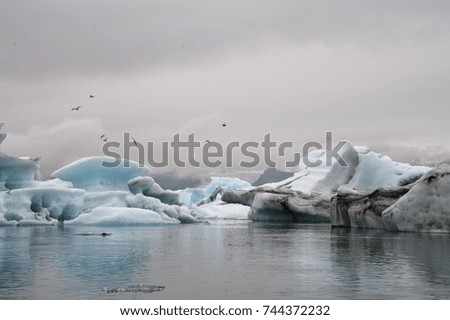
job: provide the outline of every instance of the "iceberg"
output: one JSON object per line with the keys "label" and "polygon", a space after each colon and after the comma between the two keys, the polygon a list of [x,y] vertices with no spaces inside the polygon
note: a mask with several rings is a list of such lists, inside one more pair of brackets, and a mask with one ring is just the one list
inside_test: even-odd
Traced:
{"label": "iceberg", "polygon": [[[382,191],[372,192],[380,188],[398,188],[411,183],[418,179],[432,168],[394,162],[389,157],[380,155],[364,147],[355,147],[348,141],[344,141],[342,148],[337,152],[347,165],[342,167],[334,158],[329,165],[326,165],[326,150],[314,150],[302,159],[298,171],[291,177],[279,182],[266,184],[261,187],[242,190],[231,190],[225,191],[221,200],[230,203],[239,203],[250,207],[249,218],[253,220],[260,220],[318,222],[332,221],[333,226],[351,226],[352,222],[354,226],[373,227],[381,227],[381,212],[397,200],[396,196]],[[364,210],[365,216],[358,221],[362,208],[371,201],[376,201],[371,205],[370,210],[376,207],[375,216]],[[320,161],[320,165],[313,167],[306,164]],[[350,209],[346,202],[352,202]],[[337,194],[338,198],[332,198]]]}
{"label": "iceberg", "polygon": [[[4,153],[0,152],[0,191],[22,188],[32,187],[36,185],[35,179],[38,174],[39,166],[35,161],[30,160],[30,158],[26,159],[13,157],[5,155]],[[5,133],[0,133],[0,148],[2,143],[7,136]],[[4,123],[0,121],[0,131],[2,127],[3,127]]]}
{"label": "iceberg", "polygon": [[[78,160],[54,172],[52,177],[71,182],[74,187],[81,188],[86,191],[84,196],[83,211],[92,213],[85,213],[70,224],[87,224],[112,225],[115,218],[117,225],[134,225],[142,220],[144,225],[159,223],[161,222],[150,217],[157,213],[162,221],[189,223],[197,222],[190,209],[179,207],[179,193],[169,190],[164,190],[149,176],[150,168],[129,160],[120,160],[120,164],[113,168],[103,165],[118,160],[108,157],[91,157]],[[151,215],[142,215],[142,210],[150,211]],[[125,215],[130,214],[129,220]],[[94,215],[89,218],[89,214]]]}
{"label": "iceberg", "polygon": [[[120,160],[108,157],[91,157],[80,159],[54,172],[51,180],[44,181],[40,179],[38,159],[26,157],[17,158],[0,153],[0,225],[46,225],[72,221],[73,224],[125,225],[173,223],[191,223],[199,221],[189,208],[177,206],[179,193],[162,189],[149,175],[151,169],[132,161]],[[114,161],[119,164],[111,169],[107,166]],[[0,143],[6,138],[6,134],[0,133]]]}

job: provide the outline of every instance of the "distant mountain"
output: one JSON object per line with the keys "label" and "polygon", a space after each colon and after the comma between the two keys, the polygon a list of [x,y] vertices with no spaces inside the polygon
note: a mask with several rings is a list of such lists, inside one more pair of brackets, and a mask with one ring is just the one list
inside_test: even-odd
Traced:
{"label": "distant mountain", "polygon": [[291,172],[286,172],[278,170],[275,168],[270,167],[265,170],[262,174],[256,181],[251,184],[254,186],[260,186],[264,184],[269,183],[278,182],[286,179],[290,177],[295,173]]}
{"label": "distant mountain", "polygon": [[197,175],[187,176],[181,176],[174,173],[176,172],[166,172],[164,173],[156,174],[152,174],[153,179],[164,189],[175,190],[181,190],[187,188],[192,188],[200,186],[205,184],[210,178],[206,176]]}

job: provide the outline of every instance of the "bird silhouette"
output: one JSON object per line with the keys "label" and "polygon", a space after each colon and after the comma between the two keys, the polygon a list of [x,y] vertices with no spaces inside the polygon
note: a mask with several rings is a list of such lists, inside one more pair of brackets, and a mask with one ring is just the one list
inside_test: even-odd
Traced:
{"label": "bird silhouette", "polygon": [[204,141],[207,143],[211,143],[211,141],[209,140]]}
{"label": "bird silhouette", "polygon": [[135,138],[131,136],[132,139],[135,146],[137,146],[137,143],[135,139],[133,139]]}
{"label": "bird silhouette", "polygon": [[72,111],[79,111],[80,108],[82,108],[82,106],[77,106],[79,107],[75,107],[70,110]]}
{"label": "bird silhouette", "polygon": [[95,96],[94,95],[90,95],[90,98],[95,98]]}
{"label": "bird silhouette", "polygon": [[223,123],[222,126],[225,127],[226,127],[226,123]]}

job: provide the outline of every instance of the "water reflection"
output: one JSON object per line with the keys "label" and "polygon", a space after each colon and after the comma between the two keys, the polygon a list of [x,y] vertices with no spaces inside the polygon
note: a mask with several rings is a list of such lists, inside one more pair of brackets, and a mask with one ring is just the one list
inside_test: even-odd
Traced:
{"label": "water reflection", "polygon": [[[106,230],[97,228],[13,227],[0,228],[0,299],[261,299],[450,299],[450,235],[441,234],[393,233],[375,230],[330,229],[328,224],[306,225],[302,224],[235,221],[224,221],[203,225],[190,225],[131,228],[108,228],[108,238],[99,235]],[[101,288],[120,288],[141,284],[145,286],[165,286],[162,292],[123,292],[111,294]],[[82,236],[82,233],[93,233],[99,236]]]}
{"label": "water reflection", "polygon": [[374,230],[343,229],[332,229],[330,243],[332,255],[331,259],[340,288],[345,291],[345,296],[357,299],[409,299],[413,298],[426,299],[446,299],[450,297],[449,291],[450,285],[449,279],[450,275],[450,254],[448,245],[449,236],[444,234],[391,233],[386,231]]}

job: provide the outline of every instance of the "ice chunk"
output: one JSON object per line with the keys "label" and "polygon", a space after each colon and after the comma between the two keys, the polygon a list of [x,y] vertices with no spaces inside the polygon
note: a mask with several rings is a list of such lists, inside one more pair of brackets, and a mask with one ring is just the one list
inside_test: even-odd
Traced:
{"label": "ice chunk", "polygon": [[400,187],[389,187],[379,188],[373,191],[358,190],[350,189],[340,189],[336,195],[331,198],[331,222],[333,227],[349,227],[358,228],[385,229],[385,225],[382,221],[382,212],[397,201],[401,197],[407,193],[412,187],[411,185]]}
{"label": "ice chunk", "polygon": [[83,213],[76,219],[71,221],[67,221],[66,224],[71,225],[85,225],[108,226],[143,226],[169,224],[176,224],[180,223],[178,220],[170,218],[166,216],[162,216],[156,212],[151,210],[132,208],[101,207],[100,207],[94,209],[91,213]]}
{"label": "ice chunk", "polygon": [[13,220],[18,221],[25,220],[48,221],[55,219],[59,221],[70,220],[75,218],[82,212],[84,190],[76,189],[48,188],[25,188],[13,190],[8,195],[4,195],[3,202],[4,218],[7,220]]}
{"label": "ice chunk", "polygon": [[194,212],[199,218],[204,219],[216,219],[225,220],[229,219],[236,220],[247,220],[250,207],[240,204],[231,204],[220,201],[216,201],[208,204],[203,205],[199,207],[195,205],[192,208]]}
{"label": "ice chunk", "polygon": [[[337,153],[345,162],[347,166],[342,166],[336,159],[332,158],[331,163],[327,163],[327,154],[326,150],[316,150],[312,151],[307,155],[303,157],[299,166],[300,170],[292,177],[280,182],[263,185],[267,187],[278,188],[287,188],[305,193],[309,193],[313,192],[330,194],[335,192],[342,185],[348,183],[353,175],[358,164],[358,153],[349,141],[345,141],[343,145]],[[317,166],[307,166],[311,163],[321,163]]]}
{"label": "ice chunk", "polygon": [[173,219],[175,219],[183,223],[191,223],[199,221],[193,216],[188,208],[175,205],[169,205],[162,203],[159,199],[151,197],[147,197],[141,194],[137,195],[129,195],[126,200],[127,202],[127,206],[130,207],[151,210],[156,212],[163,216],[167,216]]}
{"label": "ice chunk", "polygon": [[382,219],[388,230],[409,231],[442,232],[450,232],[450,167],[447,166],[434,169],[426,174],[414,185],[410,191],[382,213]]}
{"label": "ice chunk", "polygon": [[129,191],[128,185],[128,181],[139,176],[146,176],[150,174],[150,168],[146,166],[141,166],[137,163],[133,161],[121,160],[117,166],[111,167],[107,167],[107,165],[120,160],[109,157],[88,157],[76,161],[54,172],[52,177],[71,182],[75,188],[85,189],[87,191]]}
{"label": "ice chunk", "polygon": [[202,200],[210,197],[210,196],[219,186],[222,193],[227,190],[240,190],[252,187],[250,183],[243,180],[237,178],[221,177],[212,177],[210,183],[204,188],[188,188],[179,192],[180,200],[184,205],[189,206],[199,203]]}
{"label": "ice chunk", "polygon": [[169,190],[164,190],[156,183],[152,177],[137,177],[132,179],[128,183],[129,190],[134,194],[143,194],[143,195],[156,198],[167,204],[179,204],[179,193]]}
{"label": "ice chunk", "polygon": [[21,188],[33,187],[37,185],[35,178],[38,172],[39,166],[35,162],[31,161],[8,156],[0,153],[0,190],[14,189]]}
{"label": "ice chunk", "polygon": [[327,196],[316,194],[305,194],[298,191],[294,191],[286,189],[277,189],[273,190],[261,190],[255,194],[248,217],[254,221],[282,221],[305,222],[330,222],[330,202]]}
{"label": "ice chunk", "polygon": [[[35,178],[39,175],[39,165],[35,162],[27,159],[23,159],[9,156],[4,154],[0,152],[0,191],[4,190],[21,188],[34,187],[36,184]],[[0,146],[7,135],[4,133],[0,133]],[[2,127],[3,127],[4,123],[0,121],[0,131]]]}

